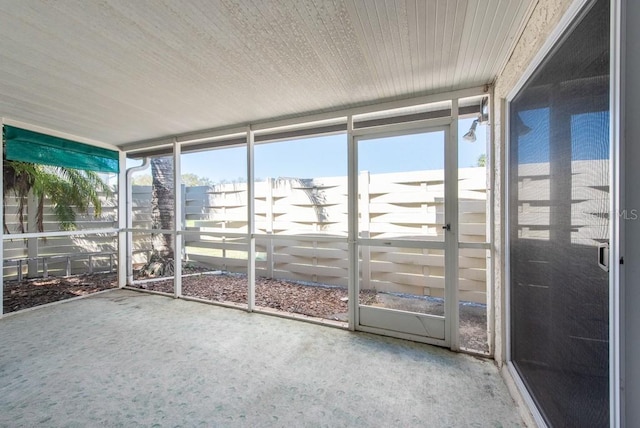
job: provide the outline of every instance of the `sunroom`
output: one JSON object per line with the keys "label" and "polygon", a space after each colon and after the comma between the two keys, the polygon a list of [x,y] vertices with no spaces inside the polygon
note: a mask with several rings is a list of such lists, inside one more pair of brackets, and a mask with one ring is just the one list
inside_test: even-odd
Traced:
{"label": "sunroom", "polygon": [[[638,38],[630,17],[640,16],[640,6],[624,0],[429,1],[202,2],[198,1],[49,3],[0,1],[0,113],[3,125],[3,327],[40,312],[12,310],[13,284],[54,277],[112,278],[109,286],[139,295],[165,295],[197,306],[204,303],[329,327],[428,344],[494,361],[525,426],[632,426],[640,417],[632,404],[640,398],[640,367],[631,357],[640,345],[635,305],[640,297],[634,281],[638,267],[637,220],[638,195],[634,188],[636,148],[624,141],[636,131],[634,104],[640,55],[631,48]],[[45,187],[27,179],[25,165],[47,165],[33,171],[61,171],[80,182],[73,170],[90,171],[104,187]],[[82,206],[83,194],[99,199],[100,205]]]}

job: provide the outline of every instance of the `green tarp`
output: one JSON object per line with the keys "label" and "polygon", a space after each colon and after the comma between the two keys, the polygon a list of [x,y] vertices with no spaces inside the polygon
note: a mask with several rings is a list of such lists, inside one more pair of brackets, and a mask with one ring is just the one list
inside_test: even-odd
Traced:
{"label": "green tarp", "polygon": [[5,153],[6,159],[41,164],[101,172],[119,173],[119,152],[44,134],[11,126],[4,125]]}

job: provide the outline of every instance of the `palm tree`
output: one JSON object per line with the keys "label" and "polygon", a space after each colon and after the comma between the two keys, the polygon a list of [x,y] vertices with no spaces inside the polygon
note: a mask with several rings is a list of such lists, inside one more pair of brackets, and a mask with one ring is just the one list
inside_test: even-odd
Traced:
{"label": "palm tree", "polygon": [[[152,229],[171,230],[175,228],[175,215],[174,211],[175,207],[173,188],[174,184],[173,175],[173,164],[171,158],[166,157],[151,159],[152,191],[151,207],[152,211]],[[152,252],[148,262],[139,270],[143,276],[159,276],[172,275],[174,271],[174,236],[170,233],[158,233],[152,235]]]}
{"label": "palm tree", "polygon": [[[45,198],[49,198],[56,216],[63,230],[71,230],[75,228],[76,216],[78,212],[88,213],[89,208],[93,206],[95,211],[95,216],[100,216],[102,208],[101,194],[112,195],[112,190],[95,171],[80,170],[63,167],[51,166],[3,159],[3,203],[6,203],[6,197],[11,194],[16,195],[18,206],[18,232],[24,232],[24,209],[27,198],[31,192],[36,198],[38,203],[36,217],[37,232],[44,232],[44,212]],[[5,233],[10,233],[7,226],[6,215],[3,219],[3,225]]]}

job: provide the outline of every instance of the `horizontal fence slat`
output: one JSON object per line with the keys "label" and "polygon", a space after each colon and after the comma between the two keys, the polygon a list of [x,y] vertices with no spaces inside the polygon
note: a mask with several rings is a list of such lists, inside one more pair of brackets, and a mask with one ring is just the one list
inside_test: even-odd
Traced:
{"label": "horizontal fence slat", "polygon": [[287,265],[292,265],[309,267],[311,270],[316,269],[320,271],[327,269],[332,269],[336,268],[345,269],[349,266],[348,260],[344,259],[320,258],[313,257],[311,258],[281,253],[274,253],[274,263],[276,266]]}

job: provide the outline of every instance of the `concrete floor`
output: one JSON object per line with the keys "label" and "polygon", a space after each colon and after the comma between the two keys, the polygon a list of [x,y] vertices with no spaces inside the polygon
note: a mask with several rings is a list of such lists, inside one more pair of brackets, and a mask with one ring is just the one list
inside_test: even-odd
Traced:
{"label": "concrete floor", "polygon": [[116,290],[86,298],[13,315],[0,320],[0,427],[190,426],[377,427],[511,427],[524,425],[493,363],[427,345],[340,330],[306,323],[126,290]]}

